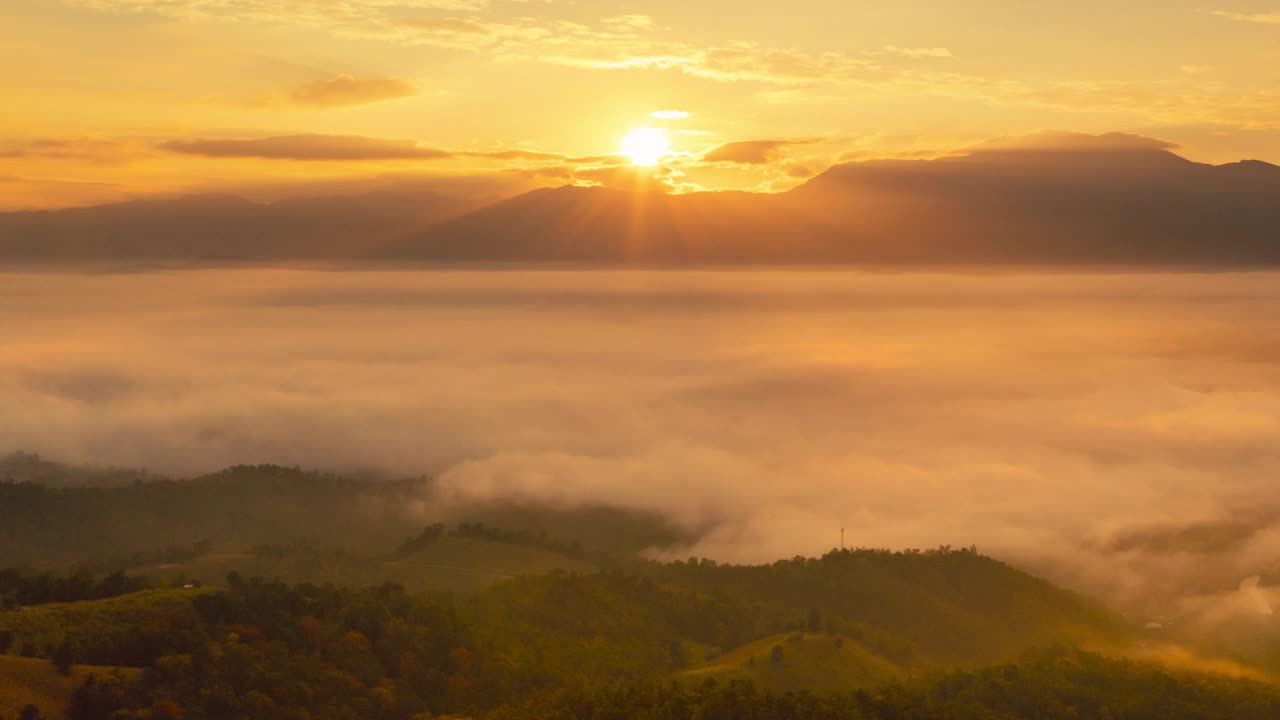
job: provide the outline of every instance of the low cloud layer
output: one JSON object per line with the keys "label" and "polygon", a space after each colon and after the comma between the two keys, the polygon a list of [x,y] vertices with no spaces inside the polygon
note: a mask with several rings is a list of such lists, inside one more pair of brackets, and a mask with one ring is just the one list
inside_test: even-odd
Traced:
{"label": "low cloud layer", "polygon": [[6,337],[0,375],[0,448],[37,451],[60,459],[192,474],[246,461],[438,474],[443,500],[515,497],[566,505],[601,503],[658,510],[705,535],[685,552],[747,562],[823,551],[838,543],[842,526],[851,545],[901,548],[972,544],[1139,613],[1201,618],[1210,623],[1271,607],[1280,568],[1280,504],[1274,491],[1280,460],[1280,278],[1271,274],[1170,275],[970,274],[812,272],[327,272],[228,270],[180,273],[0,276],[0,322]]}
{"label": "low cloud layer", "polygon": [[280,159],[303,161],[338,161],[429,160],[450,158],[452,154],[443,150],[421,146],[416,141],[353,136],[305,134],[247,139],[194,139],[168,141],[159,146],[163,149],[177,153],[217,158],[241,158]]}

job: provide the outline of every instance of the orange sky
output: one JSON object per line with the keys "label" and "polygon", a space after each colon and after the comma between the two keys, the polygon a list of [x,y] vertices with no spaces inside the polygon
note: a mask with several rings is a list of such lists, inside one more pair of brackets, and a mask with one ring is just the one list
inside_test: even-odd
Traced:
{"label": "orange sky", "polygon": [[379,175],[506,172],[528,184],[609,183],[630,163],[616,154],[623,136],[638,126],[663,129],[673,151],[655,171],[675,188],[784,189],[836,162],[872,157],[941,155],[993,137],[1053,130],[1136,133],[1168,140],[1193,159],[1216,163],[1250,157],[1280,163],[1280,4],[1248,0],[1028,3],[1015,0],[858,2],[819,0],[751,4],[721,0],[370,0],[4,0],[0,10],[0,208],[57,207],[140,196]]}

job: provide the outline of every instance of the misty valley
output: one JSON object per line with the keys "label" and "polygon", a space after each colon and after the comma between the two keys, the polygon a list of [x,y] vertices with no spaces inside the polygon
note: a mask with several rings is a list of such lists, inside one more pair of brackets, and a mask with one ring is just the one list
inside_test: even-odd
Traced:
{"label": "misty valley", "polygon": [[0,720],[1280,720],[1280,0],[1018,2],[991,0],[0,0]]}
{"label": "misty valley", "polygon": [[212,267],[202,269],[18,270],[1,273],[0,450],[0,719],[430,718],[557,719],[828,718],[1280,718],[1276,476],[1280,279],[1270,272],[1191,273],[982,270],[456,268],[435,270]]}

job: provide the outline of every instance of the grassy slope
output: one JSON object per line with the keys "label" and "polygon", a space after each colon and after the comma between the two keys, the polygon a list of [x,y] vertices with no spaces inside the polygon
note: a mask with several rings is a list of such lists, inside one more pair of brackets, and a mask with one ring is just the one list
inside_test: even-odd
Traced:
{"label": "grassy slope", "polygon": [[[906,674],[906,670],[886,659],[869,651],[850,639],[844,637],[841,648],[836,646],[836,637],[827,634],[806,633],[777,635],[756,641],[730,651],[710,661],[680,673],[684,679],[698,681],[712,677],[722,682],[734,679],[750,679],[758,686],[778,691],[848,692],[856,689],[874,687]],[[776,664],[771,661],[771,653],[774,646],[782,646],[784,653],[783,662]]]}
{"label": "grassy slope", "polygon": [[245,577],[277,578],[288,582],[333,583],[339,585],[377,585],[388,581],[401,584],[411,591],[464,591],[482,588],[494,582],[518,575],[549,572],[556,569],[587,572],[595,569],[591,563],[548,550],[480,539],[446,537],[410,556],[399,560],[388,560],[335,551],[304,548],[290,548],[267,554],[249,551],[221,550],[204,554],[188,562],[137,568],[134,573],[165,581],[180,577],[210,585],[223,585],[228,574],[235,570]]}
{"label": "grassy slope", "polygon": [[105,635],[126,628],[142,625],[160,616],[170,616],[191,611],[190,600],[194,595],[209,590],[156,589],[104,600],[70,603],[57,603],[27,607],[11,611],[0,612],[0,630],[11,630],[16,638],[15,649],[25,642],[33,642],[39,647],[54,645],[68,638],[74,643],[82,639]]}
{"label": "grassy slope", "polygon": [[10,656],[0,656],[0,718],[16,718],[23,707],[29,704],[39,707],[46,718],[61,718],[73,691],[90,673],[101,676],[116,672],[127,675],[136,674],[136,670],[88,666],[75,666],[70,677],[59,675],[49,660],[26,658]]}

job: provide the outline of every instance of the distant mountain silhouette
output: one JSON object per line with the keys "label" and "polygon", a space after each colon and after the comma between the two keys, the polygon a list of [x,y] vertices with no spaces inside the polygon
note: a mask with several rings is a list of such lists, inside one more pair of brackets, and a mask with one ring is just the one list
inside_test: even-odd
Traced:
{"label": "distant mountain silhouette", "polygon": [[396,192],[283,201],[267,205],[221,196],[145,201],[72,210],[0,214],[0,261],[199,259],[366,259],[435,262],[764,263],[1047,263],[1269,266],[1280,263],[1280,167],[1252,160],[1218,166],[1190,162],[1154,143],[1125,145],[1123,136],[1104,136],[1056,149],[1031,146],[981,146],[964,156],[939,159],[854,162],[836,166],[786,194],[715,192],[668,196],[652,186],[622,190],[568,186],[534,191],[479,208],[434,193]]}
{"label": "distant mountain silhouette", "polygon": [[511,261],[744,262],[1010,262],[1208,264],[1271,264],[1280,262],[1280,167],[1254,161],[1217,166],[1193,163],[1162,149],[983,150],[961,157],[927,160],[855,162],[837,166],[790,192],[780,194],[700,193],[677,196],[568,187],[531,193],[445,222],[388,250],[392,256],[422,259]]}
{"label": "distant mountain silhouette", "polygon": [[845,207],[843,233],[863,240],[853,253],[892,260],[1118,263],[1200,263],[1251,264],[1280,262],[1280,168],[1257,161],[1218,166],[1193,163],[1162,149],[1122,150],[1030,150],[985,150],[968,156],[927,161],[888,161],[847,164],[832,169],[792,193],[806,208]]}
{"label": "distant mountain silhouette", "polygon": [[0,261],[72,262],[85,261],[101,262],[315,259],[349,258],[364,255],[383,244],[392,243],[441,219],[474,208],[466,201],[430,192],[389,190],[369,193],[285,199],[272,203],[258,203],[229,195],[208,195],[144,200],[65,210],[0,213]]}

